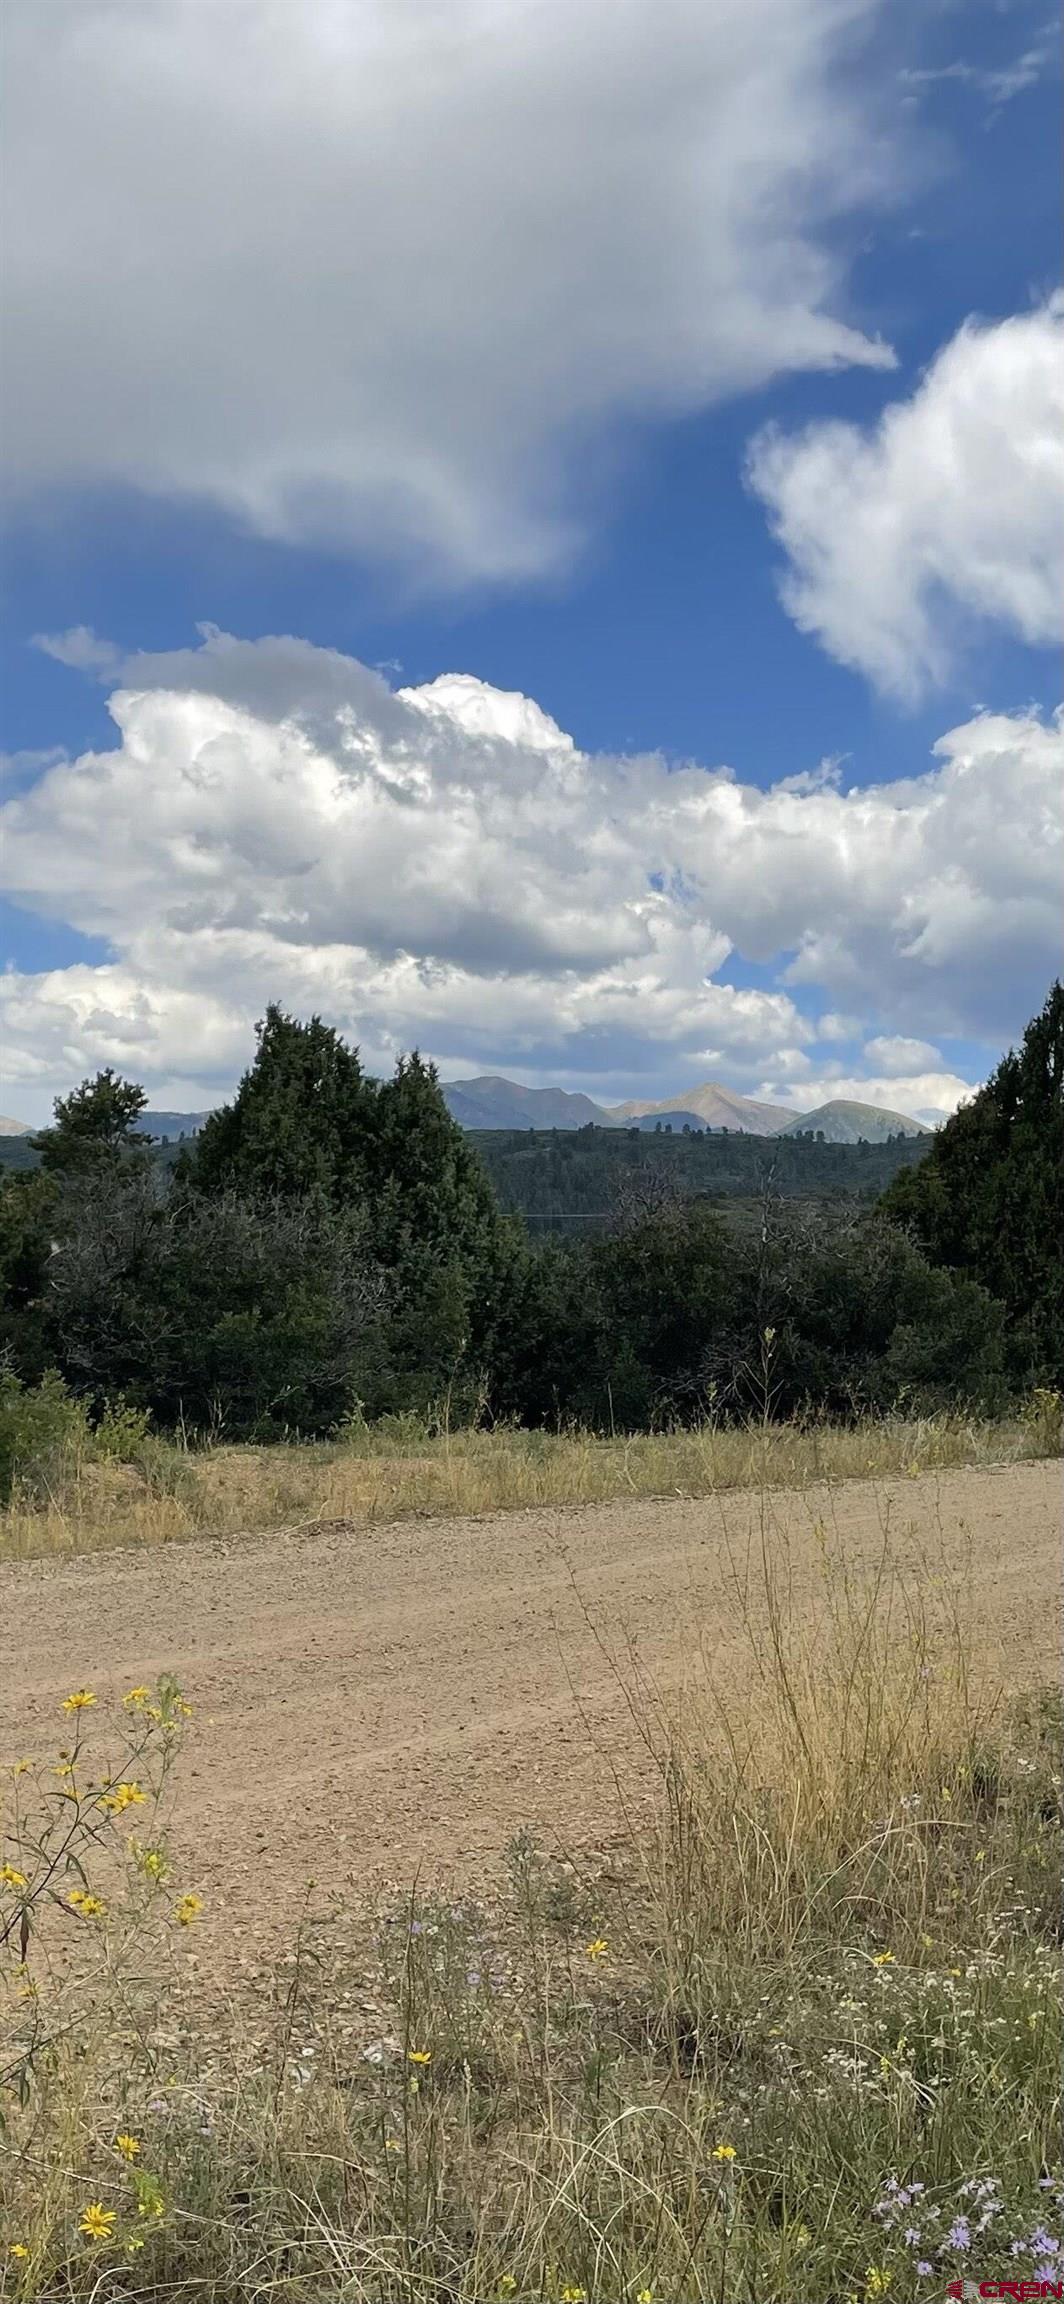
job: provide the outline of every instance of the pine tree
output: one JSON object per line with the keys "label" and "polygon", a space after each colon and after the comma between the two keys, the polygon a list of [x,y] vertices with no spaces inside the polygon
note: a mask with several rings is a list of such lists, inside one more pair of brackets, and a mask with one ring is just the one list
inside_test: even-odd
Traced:
{"label": "pine tree", "polygon": [[272,1003],[258,1028],[256,1058],[241,1080],[234,1102],[211,1115],[180,1167],[193,1188],[213,1196],[230,1191],[250,1199],[302,1198],[320,1191],[334,1206],[347,1203],[363,1191],[366,1144],[375,1088],[363,1073],[357,1052],[317,1016],[302,1024]]}
{"label": "pine tree", "polygon": [[142,1086],[118,1076],[108,1067],[63,1098],[54,1100],[54,1125],[36,1134],[31,1141],[45,1171],[57,1176],[71,1177],[149,1157],[152,1138],[139,1125],[148,1100]]}
{"label": "pine tree", "polygon": [[971,1275],[1004,1304],[1008,1315],[1013,1370],[1018,1379],[1059,1384],[1064,1380],[1064,985],[1057,981],[1018,1049],[1008,1052],[982,1090],[943,1126],[925,1160],[896,1177],[883,1202],[889,1214],[908,1223],[931,1261]]}

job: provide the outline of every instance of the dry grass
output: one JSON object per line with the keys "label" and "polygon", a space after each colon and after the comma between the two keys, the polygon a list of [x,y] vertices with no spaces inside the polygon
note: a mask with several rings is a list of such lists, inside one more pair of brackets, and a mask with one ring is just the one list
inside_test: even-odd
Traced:
{"label": "dry grass", "polygon": [[555,1434],[508,1429],[431,1433],[412,1418],[354,1430],[328,1445],[224,1446],[187,1450],[148,1437],[125,1462],[101,1461],[87,1447],[64,1456],[45,1479],[19,1488],[0,1515],[0,1558],[54,1556],[122,1546],[162,1545],[193,1537],[337,1520],[364,1526],[412,1515],[478,1516],[501,1510],[592,1504],[623,1497],[704,1496],[733,1488],[788,1486],[1017,1461],[1046,1454],[1059,1444],[1052,1416],[1037,1409],[1008,1421],[984,1422],[967,1417],[885,1418],[842,1427],[816,1424],[718,1428],[605,1438],[578,1431]]}
{"label": "dry grass", "polygon": [[[593,1880],[546,1860],[524,1835],[510,1847],[509,1893],[490,1906],[413,1891],[403,1909],[379,1915],[359,1964],[298,1918],[270,1998],[209,2027],[164,1986],[174,1891],[165,1883],[153,1984],[142,1952],[150,1917],[137,1902],[140,1983],[120,1959],[122,1913],[99,1930],[96,1988],[72,2022],[67,1984],[42,1969],[36,2000],[15,1966],[8,2043],[32,2041],[22,2104],[10,2089],[0,2139],[0,2223],[9,2242],[0,2296],[80,2304],[482,2304],[493,2297],[562,2304],[776,2304],[799,2295],[810,2304],[905,2304],[960,2275],[1038,2278],[1060,2251],[1064,2188],[1046,2162],[1059,2145],[1060,1708],[1034,1691],[1019,1707],[982,1664],[989,1628],[974,1619],[964,1573],[904,1573],[888,1539],[858,1575],[824,1526],[816,1598],[801,1590],[764,1490],[760,1542],[730,1560],[729,1597],[744,1663],[729,1688],[696,1667],[677,1715],[623,1655],[617,1671],[659,1771],[658,1833],[633,1842],[623,1875]],[[33,1886],[42,1857],[40,1824],[0,1849]],[[283,1865],[274,1861],[262,1890],[286,1895]],[[90,1746],[98,1733],[92,1708],[76,1715]]]}

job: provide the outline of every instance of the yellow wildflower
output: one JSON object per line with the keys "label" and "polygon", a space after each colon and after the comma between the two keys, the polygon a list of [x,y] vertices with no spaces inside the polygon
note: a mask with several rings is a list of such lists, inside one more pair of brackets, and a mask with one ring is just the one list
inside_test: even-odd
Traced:
{"label": "yellow wildflower", "polygon": [[985,1849],[980,1849],[975,1852],[974,1861],[976,1865],[982,1865],[985,1861],[986,1853]]}
{"label": "yellow wildflower", "polygon": [[736,2158],[736,2147],[729,2142],[720,2142],[712,2149],[712,2159],[722,2163],[733,2163]]}
{"label": "yellow wildflower", "polygon": [[608,1940],[601,1936],[597,1936],[587,1945],[586,1950],[587,1957],[593,1961],[597,1961],[607,1958],[609,1953],[609,1945]]}
{"label": "yellow wildflower", "polygon": [[77,1888],[69,1893],[67,1901],[83,1918],[90,1919],[99,1918],[104,1915],[106,1908],[102,1900],[95,1895]]}
{"label": "yellow wildflower", "polygon": [[79,2230],[93,2240],[104,2241],[110,2238],[117,2220],[116,2211],[106,2208],[99,2202],[90,2202],[84,2209],[79,2225]]}
{"label": "yellow wildflower", "polygon": [[85,1688],[81,1688],[70,1693],[62,1702],[62,1709],[68,1713],[74,1713],[94,1705],[97,1700],[93,1692]]}
{"label": "yellow wildflower", "polygon": [[139,1685],[129,1690],[123,1700],[124,1705],[131,1708],[142,1706],[148,1702],[151,1694],[150,1686],[144,1685]]}
{"label": "yellow wildflower", "polygon": [[27,2260],[29,2256],[29,2249],[25,2244],[17,2242],[11,2245],[10,2250],[10,2255],[17,2260]]}
{"label": "yellow wildflower", "polygon": [[19,1891],[25,1890],[28,1884],[26,1875],[10,1864],[5,1862],[0,1868],[0,1885]]}
{"label": "yellow wildflower", "polygon": [[869,2299],[883,2297],[890,2287],[892,2275],[889,2268],[870,2265],[866,2268],[865,2283],[865,2294]]}
{"label": "yellow wildflower", "polygon": [[114,2139],[115,2150],[128,2162],[132,2162],[141,2151],[141,2144],[139,2139],[128,2132],[119,2132]]}
{"label": "yellow wildflower", "polygon": [[794,2235],[793,2241],[795,2252],[804,2252],[811,2243],[812,2235],[808,2226],[801,2222]]}
{"label": "yellow wildflower", "polygon": [[587,2292],[581,2285],[565,2285],[561,2291],[561,2304],[586,2304]]}
{"label": "yellow wildflower", "polygon": [[433,2052],[429,2050],[409,2050],[407,2059],[412,2063],[419,2066],[426,2066],[431,2063]]}
{"label": "yellow wildflower", "polygon": [[109,1791],[100,1796],[100,1805],[111,1815],[121,1815],[129,1806],[145,1803],[146,1796],[140,1784],[135,1781],[125,1781],[114,1784]]}
{"label": "yellow wildflower", "polygon": [[511,2296],[515,2293],[518,2284],[515,2276],[511,2273],[505,2273],[500,2276],[497,2286],[497,2291],[500,2296],[505,2297]]}
{"label": "yellow wildflower", "polygon": [[648,2287],[645,2287],[636,2292],[635,2304],[654,2304],[654,2290]]}
{"label": "yellow wildflower", "polygon": [[194,1892],[187,1892],[178,1901],[175,1907],[175,1915],[178,1925],[186,1927],[194,1922],[203,1909],[203,1898]]}
{"label": "yellow wildflower", "polygon": [[872,1956],[872,1965],[878,1967],[884,1967],[895,1963],[895,1954],[888,1949]]}
{"label": "yellow wildflower", "polygon": [[389,2152],[397,2152],[401,2150],[400,2139],[390,2136],[385,2139],[385,2149]]}

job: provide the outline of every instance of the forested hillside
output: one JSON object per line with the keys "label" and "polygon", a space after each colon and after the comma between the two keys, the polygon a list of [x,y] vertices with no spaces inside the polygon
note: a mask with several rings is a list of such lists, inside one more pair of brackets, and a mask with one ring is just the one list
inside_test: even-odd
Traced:
{"label": "forested hillside", "polygon": [[[1061,1094],[1064,1000],[1058,986],[1019,1050],[938,1138],[875,1146],[598,1132],[470,1138],[449,1115],[433,1069],[413,1054],[382,1084],[363,1073],[357,1052],[317,1018],[304,1024],[271,1007],[238,1094],[173,1159],[161,1160],[141,1132],[144,1091],[107,1071],[56,1104],[54,1125],[35,1138],[36,1169],[6,1176],[0,1194],[0,1481],[18,1464],[17,1435],[77,1398],[92,1419],[148,1415],[160,1428],[247,1438],[329,1435],[351,1418],[393,1414],[633,1430],[701,1419],[969,1405],[995,1409],[1032,1386],[1060,1384]],[[543,1238],[563,1215],[579,1218],[574,1238]]]}
{"label": "forested hillside", "polygon": [[503,1207],[518,1211],[539,1230],[597,1229],[613,1221],[618,1206],[653,1180],[656,1193],[683,1198],[736,1196],[747,1202],[770,1196],[872,1203],[902,1169],[922,1159],[933,1139],[929,1136],[899,1136],[883,1144],[820,1144],[811,1137],[764,1138],[741,1133],[642,1132],[589,1128],[576,1131],[480,1131],[475,1143]]}

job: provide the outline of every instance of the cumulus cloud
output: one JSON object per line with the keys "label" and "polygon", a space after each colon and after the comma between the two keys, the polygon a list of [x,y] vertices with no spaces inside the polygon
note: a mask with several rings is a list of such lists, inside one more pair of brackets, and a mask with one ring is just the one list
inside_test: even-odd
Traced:
{"label": "cumulus cloud", "polygon": [[863,1051],[865,1059],[874,1066],[878,1064],[886,1074],[896,1077],[912,1076],[921,1067],[932,1067],[941,1063],[941,1054],[938,1048],[926,1041],[901,1035],[881,1035],[868,1040]]}
{"label": "cumulus cloud", "polygon": [[[1061,726],[1033,715],[983,715],[942,737],[924,774],[864,790],[791,774],[765,792],[729,770],[587,754],[533,701],[458,675],[397,691],[356,661],[290,638],[244,643],[210,631],[199,649],[131,658],[111,702],[117,745],[50,766],[0,813],[4,878],[16,904],[107,942],[109,961],[0,979],[8,1078],[41,1093],[107,1061],[148,1079],[228,1086],[246,1058],[253,1023],[269,998],[328,1015],[384,1066],[399,1048],[420,1044],[449,1073],[489,1068],[566,1081],[618,1097],[645,1082],[667,1092],[712,1073],[809,1104],[846,1059],[824,1065],[799,990],[829,1007],[820,1032],[838,1045],[858,1015],[875,1034],[866,1063],[898,1103],[916,1078],[952,1082],[914,1027],[990,1040],[1016,1032],[1042,996],[1059,947]],[[721,975],[731,957],[760,964],[758,988],[739,988]]]}
{"label": "cumulus cloud", "polygon": [[810,1110],[831,1100],[860,1101],[936,1127],[972,1093],[972,1083],[955,1073],[945,1070],[892,1074],[886,1077],[873,1074],[845,1072],[841,1068],[819,1073],[798,1088],[790,1084],[783,1089],[779,1100],[799,1110]]}
{"label": "cumulus cloud", "polygon": [[690,411],[789,371],[891,361],[847,316],[838,223],[883,197],[897,168],[853,56],[883,0],[725,0],[670,10],[666,38],[656,0],[629,0],[605,14],[598,0],[450,0],[446,7],[375,0],[122,7],[109,0],[10,0],[7,15],[6,451],[19,489],[114,485],[210,501],[263,535],[398,556],[435,578],[512,578],[553,568],[578,544],[616,427]]}
{"label": "cumulus cloud", "polygon": [[121,651],[111,642],[100,638],[87,625],[79,625],[58,633],[37,633],[30,643],[41,652],[68,668],[95,674],[106,682],[116,674],[121,662]]}
{"label": "cumulus cloud", "polygon": [[1056,295],[1038,310],[991,325],[969,320],[935,359],[910,398],[893,403],[871,429],[841,422],[816,422],[794,436],[769,427],[752,442],[748,475],[790,560],[781,586],[785,606],[801,629],[814,635],[833,656],[899,696],[913,698],[947,675],[958,643],[981,622],[992,622],[1030,644],[1056,642],[1064,578],[1064,296]]}

